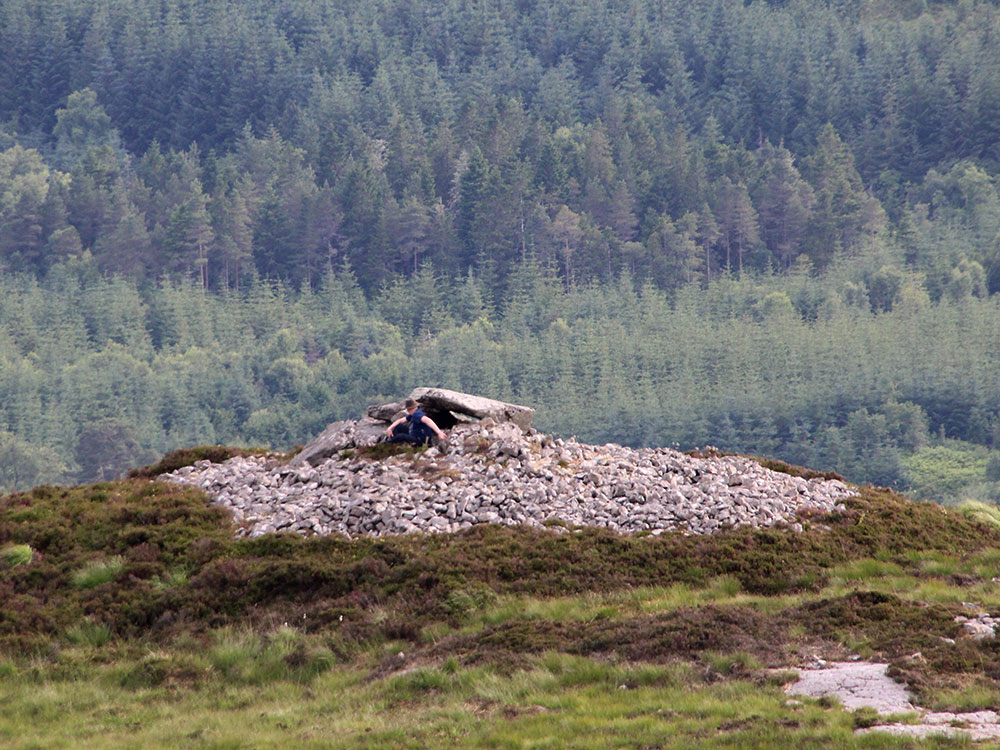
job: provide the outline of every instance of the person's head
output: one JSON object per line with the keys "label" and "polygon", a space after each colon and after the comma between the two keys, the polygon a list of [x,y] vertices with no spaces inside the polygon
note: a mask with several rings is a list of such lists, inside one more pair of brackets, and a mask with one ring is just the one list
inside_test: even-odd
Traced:
{"label": "person's head", "polygon": [[407,412],[411,413],[416,410],[417,406],[417,402],[411,398],[407,398],[404,403],[405,408]]}

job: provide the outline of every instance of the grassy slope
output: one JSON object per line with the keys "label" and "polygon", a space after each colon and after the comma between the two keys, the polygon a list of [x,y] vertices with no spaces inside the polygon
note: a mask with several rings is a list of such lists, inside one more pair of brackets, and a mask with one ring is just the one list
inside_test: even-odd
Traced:
{"label": "grassy slope", "polygon": [[[958,635],[954,618],[970,600],[995,613],[1000,607],[1000,530],[930,504],[917,504],[884,490],[866,489],[843,516],[809,519],[806,533],[737,530],[710,537],[621,537],[607,532],[478,527],[458,535],[354,540],[281,536],[236,541],[229,518],[194,490],[139,478],[69,489],[44,487],[0,501],[0,746],[27,747],[460,747],[873,746],[850,732],[856,718],[814,703],[790,709],[770,668],[792,665],[813,654],[834,657],[855,653],[887,659],[928,705],[968,709],[996,705],[1000,694],[1000,649],[993,642],[943,641]],[[915,746],[913,742],[880,738],[877,746]]]}

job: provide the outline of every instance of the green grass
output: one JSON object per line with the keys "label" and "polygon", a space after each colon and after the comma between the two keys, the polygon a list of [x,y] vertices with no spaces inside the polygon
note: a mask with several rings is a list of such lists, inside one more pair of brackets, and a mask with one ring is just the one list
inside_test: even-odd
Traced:
{"label": "green grass", "polygon": [[68,629],[66,633],[66,640],[73,644],[99,647],[104,645],[110,641],[112,635],[110,627],[103,623],[98,623],[88,618]]}
{"label": "green grass", "polygon": [[814,524],[806,534],[741,529],[709,537],[624,537],[605,532],[478,527],[461,534],[348,540],[275,535],[236,541],[230,519],[195,490],[137,478],[76,488],[44,488],[0,498],[0,596],[14,605],[0,608],[0,747],[234,747],[413,748],[630,747],[939,747],[941,742],[856,737],[853,726],[871,719],[817,703],[786,707],[781,672],[818,653],[834,659],[853,653],[887,660],[926,705],[967,709],[1000,702],[1000,652],[993,643],[960,639],[954,616],[969,611],[964,601],[1000,614],[1000,528],[966,509],[952,511],[869,488],[842,513]]}
{"label": "green grass", "polygon": [[710,651],[706,651],[701,654],[702,661],[712,670],[716,673],[723,676],[744,675],[759,671],[763,666],[759,660],[751,654],[740,652],[729,654],[723,654]]}
{"label": "green grass", "polygon": [[306,685],[277,681],[255,686],[218,681],[182,691],[169,687],[124,687],[109,675],[113,669],[97,669],[86,692],[71,682],[31,683],[21,674],[0,684],[0,741],[14,750],[37,747],[126,748],[212,747],[265,748],[521,748],[778,747],[907,748],[940,747],[936,742],[854,736],[855,715],[811,701],[790,708],[780,687],[741,677],[707,683],[698,668],[678,663],[656,666],[631,666],[543,653],[525,669],[507,675],[488,668],[466,668],[449,673],[435,664],[375,680],[364,680],[355,668],[332,668]]}
{"label": "green grass", "polygon": [[847,582],[871,582],[889,577],[897,577],[902,575],[903,571],[902,567],[897,563],[872,559],[854,560],[843,566],[839,566],[831,571],[831,576],[836,576]]}
{"label": "green grass", "polygon": [[157,589],[166,590],[176,587],[180,587],[186,584],[189,578],[189,572],[183,568],[175,568],[168,571],[163,576],[156,576],[151,582]]}
{"label": "green grass", "polygon": [[[496,665],[463,665],[452,657],[440,660],[416,652],[382,670],[402,644],[373,645],[346,664],[323,659],[321,668],[296,673],[289,664],[291,654],[320,652],[325,638],[282,625],[270,633],[224,628],[204,638],[141,651],[82,640],[78,649],[19,665],[8,662],[0,686],[0,741],[5,747],[162,748],[183,746],[273,748],[290,744],[304,748],[517,747],[793,747],[938,747],[933,740],[905,743],[886,738],[877,745],[851,732],[859,717],[814,701],[790,708],[777,680],[768,677],[754,653],[706,650],[694,661],[676,658],[657,664],[544,650],[513,671]],[[942,691],[934,700],[935,706],[976,708],[998,698],[996,689],[983,683]]]}
{"label": "green grass", "polygon": [[307,682],[333,665],[334,657],[329,648],[308,640],[296,629],[287,625],[282,625],[270,633],[260,635],[251,630],[240,630],[228,628],[213,634],[213,643],[207,654],[207,660],[211,668],[228,682],[241,682],[251,684],[261,684],[281,680]]}
{"label": "green grass", "polygon": [[87,562],[79,569],[73,572],[71,579],[74,586],[83,589],[92,588],[115,580],[125,568],[125,561],[122,556],[117,555],[107,559],[92,560]]}
{"label": "green grass", "polygon": [[968,518],[975,521],[982,523],[1000,527],[1000,507],[979,501],[969,500],[961,503],[958,507],[960,512]]}
{"label": "green grass", "polygon": [[946,710],[956,712],[971,712],[983,710],[995,710],[1000,700],[1000,693],[995,686],[978,676],[970,676],[957,682],[956,687],[941,690],[936,693],[929,707],[935,710]]}
{"label": "green grass", "polygon": [[12,568],[24,565],[29,565],[32,561],[34,557],[34,551],[29,544],[10,544],[0,548],[0,559],[8,566]]}

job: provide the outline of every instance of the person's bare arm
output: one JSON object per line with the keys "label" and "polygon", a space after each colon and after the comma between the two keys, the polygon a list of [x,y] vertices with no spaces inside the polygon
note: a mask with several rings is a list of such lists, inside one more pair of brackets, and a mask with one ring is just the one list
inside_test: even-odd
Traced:
{"label": "person's bare arm", "polygon": [[445,440],[445,434],[435,423],[431,418],[425,415],[421,421],[432,429],[440,440]]}
{"label": "person's bare arm", "polygon": [[401,417],[390,424],[386,431],[388,436],[391,437],[393,436],[393,432],[396,427],[405,421],[406,417]]}

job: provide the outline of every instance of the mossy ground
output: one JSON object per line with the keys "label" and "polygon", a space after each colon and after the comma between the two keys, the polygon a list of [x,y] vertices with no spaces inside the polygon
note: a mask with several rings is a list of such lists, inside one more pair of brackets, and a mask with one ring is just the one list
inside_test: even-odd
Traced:
{"label": "mossy ground", "polygon": [[969,709],[996,705],[1000,696],[1000,646],[960,638],[954,618],[972,602],[995,614],[1000,608],[1000,528],[930,504],[915,503],[885,490],[867,489],[837,516],[805,519],[806,532],[734,530],[711,536],[621,536],[595,529],[475,527],[462,534],[352,540],[284,535],[237,541],[230,518],[194,489],[139,478],[74,488],[45,487],[0,498],[0,548],[19,551],[0,560],[0,705],[0,745],[15,747],[272,747],[431,747],[922,746],[919,742],[854,737],[851,717],[814,703],[790,710],[771,671],[819,654],[831,659],[854,653],[887,660],[928,706]]}

